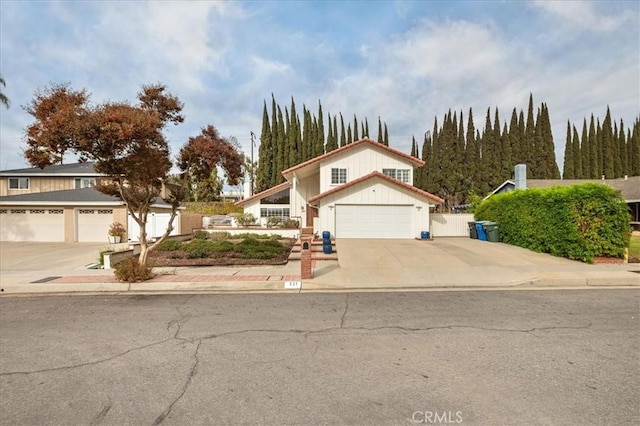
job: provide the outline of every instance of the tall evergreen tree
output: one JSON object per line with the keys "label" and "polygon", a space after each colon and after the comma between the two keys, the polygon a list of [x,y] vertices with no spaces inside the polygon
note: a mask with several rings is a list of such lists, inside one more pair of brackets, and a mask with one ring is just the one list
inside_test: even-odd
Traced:
{"label": "tall evergreen tree", "polygon": [[575,179],[574,166],[575,161],[573,157],[574,148],[572,138],[573,135],[570,122],[568,120],[567,125],[566,141],[564,153],[563,168],[562,179]]}
{"label": "tall evergreen tree", "polygon": [[388,130],[386,122],[385,121],[384,128],[384,138],[383,143],[385,146],[389,146],[389,139]]}
{"label": "tall evergreen tree", "polygon": [[589,179],[591,175],[590,168],[590,151],[591,149],[589,145],[588,135],[587,124],[586,118],[584,118],[581,136],[580,148],[580,152],[582,167],[582,171],[579,177],[582,179]]}
{"label": "tall evergreen tree", "polygon": [[340,147],[341,147],[347,144],[348,142],[346,135],[346,131],[344,123],[344,121],[342,113],[340,113],[341,128]]}
{"label": "tall evergreen tree", "polygon": [[603,173],[605,178],[615,178],[614,162],[613,137],[613,133],[611,125],[611,119],[609,107],[607,107],[606,115],[601,129],[602,135],[602,152],[603,158],[602,162],[603,168]]}
{"label": "tall evergreen tree", "polygon": [[618,151],[621,158],[621,172],[620,176],[629,176],[628,152],[626,142],[626,138],[625,134],[624,123],[621,118],[620,125],[618,135]]}
{"label": "tall evergreen tree", "polygon": [[572,126],[572,139],[573,157],[574,179],[581,179],[583,174],[582,169],[582,159],[580,143],[578,132],[575,126]]}
{"label": "tall evergreen tree", "polygon": [[365,116],[364,129],[362,133],[363,138],[366,137],[366,138],[370,138],[369,127],[368,122],[368,118],[366,117]]}
{"label": "tall evergreen tree", "polygon": [[594,179],[598,179],[600,176],[600,167],[598,161],[598,154],[599,146],[597,138],[594,117],[592,113],[589,128],[588,140],[589,150],[589,178]]}
{"label": "tall evergreen tree", "polygon": [[469,115],[467,123],[464,163],[467,170],[467,175],[469,183],[469,191],[476,194],[481,194],[480,181],[481,178],[479,173],[480,159],[481,161],[479,148],[475,136],[475,128],[473,120],[473,113],[471,107],[469,110]]}
{"label": "tall evergreen tree", "polygon": [[614,177],[618,178],[623,176],[622,160],[622,156],[620,150],[618,131],[616,122],[612,120],[614,125],[613,129],[611,145],[612,145],[614,164],[613,163],[614,169]]}
{"label": "tall evergreen tree", "polygon": [[382,126],[381,121],[379,116],[378,119],[378,131],[377,142],[382,144],[384,141],[383,137]]}
{"label": "tall evergreen tree", "polygon": [[544,154],[544,167],[546,171],[546,178],[551,179],[560,179],[560,174],[555,155],[555,147],[549,115],[549,112],[546,103],[542,103],[541,110],[541,127],[543,148],[542,151]]}
{"label": "tall evergreen tree", "polygon": [[274,175],[272,177],[272,181],[270,186],[275,186],[284,181],[284,177],[282,176],[281,171],[285,169],[285,157],[287,156],[286,147],[286,141],[285,126],[282,111],[279,105],[277,108],[278,111],[277,126],[278,131],[276,140],[277,150],[276,166]]}
{"label": "tall evergreen tree", "polygon": [[318,110],[317,132],[316,141],[317,147],[317,151],[321,154],[323,154],[325,150],[325,142],[324,117],[320,100],[317,105],[319,105]]}
{"label": "tall evergreen tree", "polygon": [[357,119],[356,114],[354,114],[354,118],[353,135],[353,141],[356,141],[360,139],[358,133],[358,123]]}
{"label": "tall evergreen tree", "polygon": [[258,153],[258,166],[256,172],[255,192],[260,192],[269,188],[270,182],[270,177],[273,172],[273,150],[271,136],[271,128],[269,122],[269,117],[267,112],[266,99],[264,102],[263,111],[262,128]]}
{"label": "tall evergreen tree", "polygon": [[535,155],[535,128],[533,104],[533,98],[531,93],[530,95],[527,116],[524,133],[524,142],[522,146],[526,154],[527,176],[532,178],[536,175],[535,170],[536,166]]}
{"label": "tall evergreen tree", "polygon": [[354,142],[351,128],[351,124],[348,124],[347,131],[347,143],[349,144],[353,142],[353,140]]}
{"label": "tall evergreen tree", "polygon": [[636,118],[633,128],[632,132],[628,135],[628,139],[627,144],[631,146],[629,148],[630,156],[629,154],[630,166],[630,175],[635,176],[640,176],[640,118]]}
{"label": "tall evergreen tree", "polygon": [[511,151],[512,161],[513,165],[524,162],[523,155],[521,147],[522,136],[519,131],[518,115],[515,106],[511,115],[509,130],[509,137],[511,145]]}
{"label": "tall evergreen tree", "polygon": [[335,115],[332,123],[331,115],[329,113],[328,118],[328,133],[326,147],[326,152],[330,152],[338,148],[338,142],[336,124]]}

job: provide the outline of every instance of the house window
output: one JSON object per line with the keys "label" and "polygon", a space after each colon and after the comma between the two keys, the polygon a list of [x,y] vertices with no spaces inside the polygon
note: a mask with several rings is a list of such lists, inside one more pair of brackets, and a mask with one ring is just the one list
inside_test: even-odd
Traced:
{"label": "house window", "polygon": [[332,168],[331,171],[331,184],[334,185],[343,184],[347,182],[347,169],[345,168]]}
{"label": "house window", "polygon": [[410,170],[408,169],[383,169],[383,174],[399,180],[405,183],[410,183]]}
{"label": "house window", "polygon": [[260,204],[290,204],[290,192],[289,188],[278,192],[274,194],[268,196],[261,199]]}
{"label": "house window", "polygon": [[9,178],[9,189],[12,190],[28,190],[29,188],[29,178]]}
{"label": "house window", "polygon": [[261,208],[260,211],[260,216],[263,217],[280,217],[289,218],[290,213],[290,209],[288,208]]}
{"label": "house window", "polygon": [[75,178],[75,189],[79,189],[92,187],[95,186],[96,181],[95,178]]}

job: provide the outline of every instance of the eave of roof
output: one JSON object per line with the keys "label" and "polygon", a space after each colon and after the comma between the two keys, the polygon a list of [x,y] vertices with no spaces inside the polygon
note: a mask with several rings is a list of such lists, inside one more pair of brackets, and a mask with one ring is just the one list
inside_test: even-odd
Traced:
{"label": "eave of roof", "polygon": [[106,203],[116,205],[123,205],[124,203],[116,197],[103,194],[98,191],[94,188],[84,188],[82,189],[77,189],[32,193],[12,195],[0,197],[0,204],[30,203],[38,203],[50,205],[56,204],[83,203]]}
{"label": "eave of roof", "polygon": [[373,178],[379,178],[416,194],[424,198],[426,198],[438,204],[443,204],[444,200],[437,196],[396,179],[377,171],[371,173],[354,180],[308,199],[308,202],[311,203],[341,191],[345,189]]}
{"label": "eave of roof", "polygon": [[256,199],[260,199],[272,194],[276,193],[282,190],[291,186],[291,182],[285,182],[268,189],[254,195],[248,198],[238,201],[233,204],[240,206],[244,205],[251,201]]}
{"label": "eave of roof", "polygon": [[0,171],[0,177],[49,177],[53,176],[60,177],[68,177],[87,176],[96,177],[100,176],[95,170],[93,162],[86,162],[84,163],[59,164],[46,167],[42,169],[38,168],[26,168]]}
{"label": "eave of roof", "polygon": [[322,161],[365,144],[368,144],[382,150],[411,162],[417,167],[423,166],[426,163],[422,160],[372,140],[368,138],[365,138],[343,146],[339,148],[316,157],[282,171],[282,174],[286,177],[303,168]]}

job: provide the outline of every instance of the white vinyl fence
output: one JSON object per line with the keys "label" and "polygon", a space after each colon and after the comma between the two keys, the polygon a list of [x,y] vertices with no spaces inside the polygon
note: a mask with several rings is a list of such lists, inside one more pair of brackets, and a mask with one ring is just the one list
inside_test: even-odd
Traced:
{"label": "white vinyl fence", "polygon": [[458,214],[432,213],[430,216],[430,232],[432,237],[468,237],[469,235],[468,222],[474,221],[474,214]]}

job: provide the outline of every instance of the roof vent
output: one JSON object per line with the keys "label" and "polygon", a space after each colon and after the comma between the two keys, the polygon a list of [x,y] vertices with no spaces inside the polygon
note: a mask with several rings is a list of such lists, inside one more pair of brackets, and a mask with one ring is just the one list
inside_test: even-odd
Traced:
{"label": "roof vent", "polygon": [[526,164],[517,164],[515,167],[515,189],[526,189],[527,187],[527,181]]}

